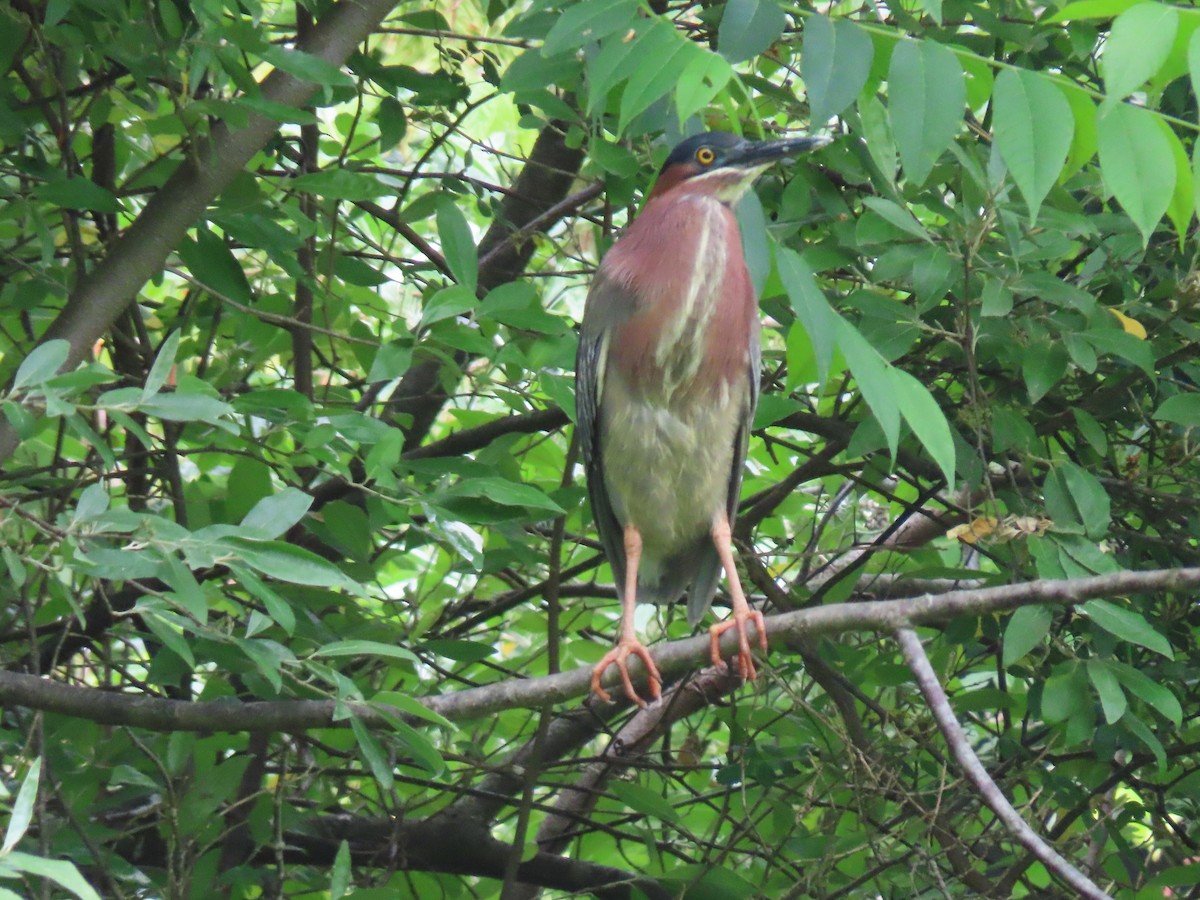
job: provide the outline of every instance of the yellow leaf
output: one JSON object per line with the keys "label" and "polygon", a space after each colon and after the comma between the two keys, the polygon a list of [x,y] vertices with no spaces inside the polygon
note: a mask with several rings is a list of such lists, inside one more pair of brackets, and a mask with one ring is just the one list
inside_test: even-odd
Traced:
{"label": "yellow leaf", "polygon": [[1113,308],[1108,308],[1108,311],[1114,315],[1121,324],[1125,332],[1141,340],[1147,339],[1147,332],[1144,326],[1137,320]]}
{"label": "yellow leaf", "polygon": [[980,539],[992,533],[999,523],[998,518],[991,516],[982,516],[969,523],[952,528],[947,533],[948,537],[957,539],[964,543],[974,544]]}

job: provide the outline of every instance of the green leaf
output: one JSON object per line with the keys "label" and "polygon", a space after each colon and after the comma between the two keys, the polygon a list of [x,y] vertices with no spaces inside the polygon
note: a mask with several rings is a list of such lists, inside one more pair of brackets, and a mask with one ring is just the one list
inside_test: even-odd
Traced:
{"label": "green leaf", "polygon": [[1106,534],[1111,520],[1111,501],[1101,482],[1089,472],[1074,463],[1064,461],[1056,465],[1047,476],[1044,491],[1047,509],[1057,526],[1061,520],[1064,525],[1070,522],[1080,525],[1089,536],[1099,540]]}
{"label": "green leaf", "polygon": [[956,459],[954,440],[947,418],[928,389],[912,375],[894,367],[888,367],[896,402],[903,418],[940,468],[948,486],[952,486],[954,482]]}
{"label": "green leaf", "polygon": [[64,339],[54,339],[39,345],[24,358],[18,368],[13,385],[13,390],[18,391],[32,385],[40,385],[56,375],[65,364],[70,350],[70,344]]}
{"label": "green leaf", "polygon": [[386,194],[391,194],[393,189],[373,175],[344,168],[331,168],[323,171],[306,174],[289,180],[289,185],[293,190],[341,200],[354,201],[371,200]]}
{"label": "green leaf", "polygon": [[456,195],[444,194],[439,200],[437,211],[437,224],[443,255],[457,284],[474,294],[478,278],[478,257],[474,238],[464,215],[457,204],[461,201]]}
{"label": "green leaf", "polygon": [[1110,665],[1113,672],[1127,691],[1151,706],[1177,727],[1182,724],[1183,712],[1180,702],[1168,687],[1160,684],[1140,670],[1121,662],[1111,660]]}
{"label": "green leaf", "polygon": [[181,335],[177,329],[171,332],[160,348],[153,365],[146,379],[143,389],[143,396],[147,399],[158,393],[166,382],[175,363]]}
{"label": "green leaf", "polygon": [[3,857],[0,861],[11,869],[51,880],[81,900],[101,900],[100,896],[83,878],[74,864],[66,860],[47,859],[18,851],[14,851]]}
{"label": "green leaf", "polygon": [[288,583],[321,587],[355,587],[354,583],[337,567],[308,550],[278,541],[257,541],[235,537],[226,537],[220,542],[236,559],[265,575]]}
{"label": "green leaf", "polygon": [[312,505],[313,499],[309,494],[289,486],[277,492],[262,498],[241,521],[240,528],[254,532],[256,537],[270,539],[280,536],[302,519]]}
{"label": "green leaf", "polygon": [[650,816],[661,821],[677,824],[681,819],[679,811],[659,793],[636,783],[615,781],[610,784],[610,791],[632,811]]}
{"label": "green leaf", "polygon": [[1175,423],[1187,427],[1200,427],[1200,393],[1175,394],[1167,398],[1160,404],[1153,414],[1153,418],[1157,420]]}
{"label": "green leaf", "polygon": [[640,58],[652,41],[672,41],[671,26],[660,20],[649,21],[642,19],[632,22],[629,35],[615,35],[603,41],[599,52],[587,61],[588,113],[595,116],[603,108],[609,93],[616,85],[628,79],[632,69],[630,60]]}
{"label": "green leaf", "polygon": [[1160,117],[1155,117],[1155,123],[1159,131],[1171,150],[1175,166],[1175,182],[1172,194],[1166,213],[1176,231],[1182,248],[1189,231],[1191,220],[1196,208],[1195,203],[1193,176],[1190,162],[1183,144],[1167,122]]}
{"label": "green leaf", "polygon": [[718,31],[717,50],[731,63],[738,63],[762,54],[781,37],[787,24],[787,15],[779,5],[771,0],[727,0]]}
{"label": "green leaf", "polygon": [[12,808],[11,816],[7,827],[3,844],[0,848],[0,857],[7,856],[24,836],[32,820],[40,779],[42,760],[40,756],[34,759],[22,782]]}
{"label": "green leaf", "polygon": [[1176,182],[1176,166],[1171,146],[1156,124],[1154,114],[1143,108],[1123,103],[1119,103],[1101,111],[1097,120],[1099,156],[1105,183],[1141,232],[1144,244],[1148,244],[1150,236],[1171,202]]}
{"label": "green leaf", "polygon": [[881,428],[891,455],[895,456],[899,438],[900,414],[893,395],[894,383],[889,373],[890,368],[875,349],[849,321],[839,317],[837,321],[838,344],[865,400]]}
{"label": "green leaf", "polygon": [[352,731],[363,757],[366,761],[376,781],[382,789],[390,791],[394,784],[394,776],[392,768],[382,747],[378,741],[357,717],[352,717],[350,721]]}
{"label": "green leaf", "polygon": [[694,55],[703,52],[684,36],[668,26],[664,30],[653,29],[640,41],[636,61],[621,99],[618,132],[623,134],[631,121],[674,88],[681,75]]}
{"label": "green leaf", "polygon": [[434,743],[424,734],[402,720],[389,718],[392,729],[392,733],[415,763],[435,777],[441,776],[445,768],[445,763]]}
{"label": "green leaf", "polygon": [[1074,136],[1074,121],[1069,104],[1058,87],[1047,78],[1026,70],[1005,69],[997,78],[994,88],[994,112],[993,129],[995,144],[1030,209],[1030,225],[1034,225],[1042,202],[1062,172]]}
{"label": "green leaf", "polygon": [[1127,700],[1115,673],[1107,661],[1095,658],[1087,660],[1087,673],[1100,698],[1106,721],[1110,724],[1117,722],[1124,714],[1127,708]]}
{"label": "green leaf", "polygon": [[549,56],[575,49],[604,37],[616,31],[627,29],[638,14],[638,0],[585,0],[579,3],[569,6],[555,17],[554,24],[546,35],[541,51],[542,55]]}
{"label": "green leaf", "polygon": [[476,662],[494,655],[497,651],[495,646],[490,643],[444,638],[425,641],[421,644],[421,648],[443,657],[461,662]]}
{"label": "green leaf", "polygon": [[442,496],[457,497],[473,497],[484,498],[503,506],[518,507],[549,512],[558,515],[564,512],[561,507],[552,500],[540,488],[495,477],[481,477],[463,480],[442,492]]}
{"label": "green leaf", "polygon": [[351,870],[351,861],[350,850],[347,840],[342,840],[339,846],[330,875],[330,886],[329,890],[330,900],[341,900],[346,894],[350,884]]}
{"label": "green leaf", "polygon": [[418,657],[408,649],[396,645],[370,640],[339,640],[324,645],[310,655],[314,658],[322,657],[365,656],[376,656],[413,662],[419,662]]}
{"label": "green leaf", "polygon": [[1106,105],[1122,100],[1156,74],[1170,53],[1178,26],[1178,13],[1173,7],[1155,2],[1139,4],[1121,13],[1113,23],[1104,45],[1100,66],[1106,89]]}
{"label": "green leaf", "polygon": [[1192,85],[1193,95],[1200,96],[1200,28],[1192,33],[1188,43],[1187,56],[1187,62],[1189,74]]}
{"label": "green leaf", "polygon": [[1096,599],[1085,603],[1079,606],[1079,611],[1104,630],[1121,639],[1144,647],[1171,659],[1175,659],[1169,641],[1151,625],[1140,613],[1105,600]]}
{"label": "green leaf", "polygon": [[858,95],[866,83],[874,56],[874,45],[868,33],[853,22],[843,18],[831,19],[818,13],[804,18],[803,51],[801,59],[801,72],[809,102],[811,123],[820,125],[843,111]]}
{"label": "green leaf", "polygon": [[35,195],[40,200],[67,209],[89,211],[104,213],[120,213],[121,206],[115,195],[110,191],[86,178],[65,178],[45,183],[36,189]]}
{"label": "green leaf", "polygon": [[905,39],[899,42],[893,52],[889,69],[889,115],[893,132],[908,181],[917,186],[923,184],[941,154],[955,138],[962,122],[966,99],[963,70],[953,52],[936,41],[918,41]]}
{"label": "green leaf", "polygon": [[897,203],[882,197],[866,197],[863,201],[864,205],[878,214],[889,223],[914,236],[923,240],[933,242],[930,234],[909,210]]}
{"label": "green leaf", "polygon": [[[438,291],[425,302],[418,328],[423,329],[437,322],[464,314],[475,308],[477,299],[473,289],[461,284],[455,284]],[[407,353],[411,358],[411,347]]]}
{"label": "green leaf", "polygon": [[693,55],[680,75],[675,92],[675,103],[679,121],[681,126],[691,117],[708,106],[734,75],[733,69],[725,59],[713,53],[703,52]]}
{"label": "green leaf", "polygon": [[408,716],[419,718],[446,729],[452,732],[458,730],[456,724],[423,704],[418,700],[405,694],[394,691],[381,691],[373,696],[370,701],[373,705],[385,707],[384,711],[394,713],[398,711]]}
{"label": "green leaf", "polygon": [[77,522],[86,522],[96,519],[108,509],[110,500],[107,492],[103,483],[95,483],[84,489],[80,494],[72,521]]}
{"label": "green leaf", "polygon": [[1052,23],[1101,19],[1111,19],[1143,0],[1077,0],[1077,2],[1069,3],[1060,10],[1043,20],[1047,23]]}
{"label": "green leaf", "polygon": [[[1085,410],[1076,406],[1072,411],[1080,434],[1090,444],[1097,454],[1103,456],[1107,454],[1108,442],[1103,427],[1097,419]],[[1198,416],[1200,416],[1200,409],[1197,410]]]}
{"label": "green leaf", "polygon": [[276,68],[296,77],[314,84],[347,87],[354,87],[356,83],[352,77],[336,66],[317,56],[303,51],[267,44],[259,51],[262,58]]}
{"label": "green leaf", "polygon": [[177,391],[168,393],[159,393],[136,405],[138,410],[164,420],[184,422],[199,421],[214,424],[233,415],[233,407],[218,398],[202,394]]}
{"label": "green leaf", "polygon": [[207,229],[201,228],[194,240],[186,239],[180,244],[178,251],[181,259],[197,282],[209,289],[219,296],[228,298],[242,304],[250,303],[252,296],[251,289],[241,265],[223,239]]}
{"label": "green leaf", "polygon": [[788,295],[792,308],[806,331],[815,357],[819,382],[824,383],[830,367],[837,338],[838,316],[829,304],[817,283],[813,272],[801,256],[789,248],[778,246],[776,250],[776,263],[780,278]]}
{"label": "green leaf", "polygon": [[1022,658],[1034,648],[1042,643],[1048,633],[1053,620],[1053,613],[1048,606],[1035,605],[1022,607],[1015,611],[1010,618],[1004,632],[1003,642],[1002,665],[1006,669]]}
{"label": "green leaf", "polygon": [[1068,719],[1087,701],[1086,686],[1083,680],[1083,670],[1078,664],[1073,663],[1055,668],[1055,673],[1045,680],[1042,693],[1041,704],[1042,717],[1050,724]]}
{"label": "green leaf", "polygon": [[402,141],[406,134],[408,125],[406,112],[404,106],[399,101],[392,97],[385,97],[380,103],[376,116],[376,121],[380,134],[379,151],[389,151]]}

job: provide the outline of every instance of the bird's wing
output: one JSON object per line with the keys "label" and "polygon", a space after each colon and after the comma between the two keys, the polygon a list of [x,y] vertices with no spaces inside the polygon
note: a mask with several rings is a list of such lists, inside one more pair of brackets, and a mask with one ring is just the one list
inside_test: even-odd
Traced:
{"label": "bird's wing", "polygon": [[734,455],[730,477],[727,504],[727,510],[731,526],[735,519],[748,449],[749,438],[754,418],[760,391],[761,363],[760,337],[757,325],[752,329],[749,351],[748,394],[746,407],[735,438]]}
{"label": "bird's wing", "polygon": [[[727,491],[727,512],[731,526],[735,520],[748,449],[748,442],[760,389],[761,352],[758,329],[753,328],[749,353],[746,406],[743,411],[734,440],[734,445]],[[706,614],[711,604],[721,573],[719,558],[711,541],[706,538],[697,555],[695,576],[688,598],[687,616],[689,625],[694,627]]]}
{"label": "bird's wing", "polygon": [[630,315],[634,305],[634,299],[629,291],[605,276],[602,265],[589,291],[581,327],[576,363],[576,423],[585,464],[587,485],[597,531],[614,575],[618,590],[623,596],[626,565],[623,532],[609,501],[600,446],[601,432],[600,413],[610,338],[615,327]]}

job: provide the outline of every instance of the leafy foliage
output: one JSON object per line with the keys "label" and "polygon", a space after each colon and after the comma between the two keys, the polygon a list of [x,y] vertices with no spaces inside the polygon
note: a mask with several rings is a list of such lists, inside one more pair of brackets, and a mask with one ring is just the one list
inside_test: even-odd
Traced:
{"label": "leafy foliage", "polygon": [[[590,270],[638,205],[673,140],[706,127],[749,133],[828,129],[838,140],[803,162],[767,173],[739,212],[764,315],[764,388],[747,470],[738,547],[751,582],[777,608],[941,594],[952,589],[1198,564],[1200,283],[1194,260],[1200,11],[1152,2],[1083,0],[1034,8],[991,0],[875,5],[468,0],[457,4],[48,2],[0,8],[0,353],[3,357],[0,624],[0,799],[6,810],[0,896],[60,888],[78,896],[494,896],[517,877],[567,895],[635,872],[694,897],[1043,896],[1053,878],[1005,834],[953,766],[892,640],[858,630],[773,649],[765,675],[724,703],[702,701],[635,742],[623,712],[557,696],[533,716],[505,692],[528,679],[595,664],[613,638],[618,604],[594,538],[569,431],[574,330]],[[1156,897],[1195,885],[1200,658],[1195,605],[1183,589],[942,620],[921,634],[972,744],[1025,818],[1114,896]],[[464,720],[419,702],[471,686],[495,691],[494,716]],[[285,727],[240,701],[327,702],[324,727]],[[189,731],[165,713],[197,703],[237,711],[228,732]],[[689,634],[682,609],[643,610],[643,631],[661,643]],[[59,683],[91,690],[94,708],[36,700],[36,689]],[[112,701],[147,718],[114,725]]]}

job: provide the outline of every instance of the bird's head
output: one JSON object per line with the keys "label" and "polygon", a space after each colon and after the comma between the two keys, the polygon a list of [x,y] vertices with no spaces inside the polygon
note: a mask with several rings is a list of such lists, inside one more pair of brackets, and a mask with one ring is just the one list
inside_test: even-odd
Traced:
{"label": "bird's head", "polygon": [[725,132],[707,132],[687,138],[675,147],[665,160],[649,199],[663,195],[685,184],[690,191],[704,193],[728,204],[735,203],[764,170],[779,159],[792,157],[815,150],[829,143],[831,138],[823,136],[803,136],[764,141],[753,141]]}

